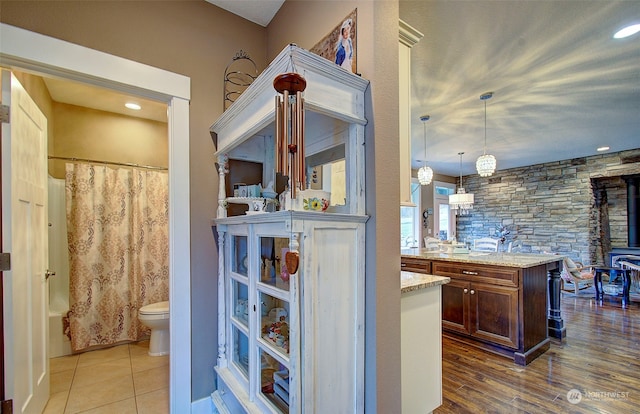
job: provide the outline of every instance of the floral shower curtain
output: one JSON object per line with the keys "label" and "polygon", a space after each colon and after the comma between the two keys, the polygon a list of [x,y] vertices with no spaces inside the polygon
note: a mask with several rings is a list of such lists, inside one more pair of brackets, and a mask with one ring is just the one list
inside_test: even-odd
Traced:
{"label": "floral shower curtain", "polygon": [[168,196],[168,175],[166,171],[160,171],[125,168],[111,168],[107,166],[75,163],[66,165],[66,201],[70,266],[70,297],[69,326],[72,350],[77,351],[93,346],[114,344],[123,341],[136,341],[147,335],[150,331],[137,320],[138,309],[146,304],[168,300],[169,289]]}

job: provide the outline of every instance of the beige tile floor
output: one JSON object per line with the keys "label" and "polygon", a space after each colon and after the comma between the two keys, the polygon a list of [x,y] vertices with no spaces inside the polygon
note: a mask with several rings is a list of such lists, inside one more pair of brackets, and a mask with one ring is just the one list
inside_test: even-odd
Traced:
{"label": "beige tile floor", "polygon": [[137,343],[127,344],[81,354],[50,359],[50,398],[43,414],[115,414],[163,414],[169,412],[169,356],[148,356],[148,340]]}

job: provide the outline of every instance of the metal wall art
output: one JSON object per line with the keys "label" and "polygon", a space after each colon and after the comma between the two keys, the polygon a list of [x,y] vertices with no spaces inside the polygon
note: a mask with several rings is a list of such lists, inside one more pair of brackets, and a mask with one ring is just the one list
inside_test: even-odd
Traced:
{"label": "metal wall art", "polygon": [[255,79],[258,75],[257,67],[252,59],[244,51],[240,50],[235,55],[225,69],[224,80],[223,111],[229,107]]}

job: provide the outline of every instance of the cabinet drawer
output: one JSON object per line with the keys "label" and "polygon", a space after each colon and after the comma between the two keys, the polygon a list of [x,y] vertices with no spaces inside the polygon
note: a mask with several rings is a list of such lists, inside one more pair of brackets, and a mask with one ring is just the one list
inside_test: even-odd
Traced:
{"label": "cabinet drawer", "polygon": [[431,265],[431,273],[435,275],[446,276],[459,279],[498,285],[517,287],[519,286],[519,269],[513,268],[487,265],[444,262],[434,261]]}
{"label": "cabinet drawer", "polygon": [[431,262],[427,260],[417,258],[413,258],[401,257],[401,271],[408,271],[412,272],[430,274],[431,272]]}

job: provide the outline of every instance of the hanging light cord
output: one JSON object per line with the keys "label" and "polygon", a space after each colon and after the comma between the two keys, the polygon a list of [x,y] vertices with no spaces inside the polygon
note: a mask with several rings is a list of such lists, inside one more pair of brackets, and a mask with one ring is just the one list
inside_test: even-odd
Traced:
{"label": "hanging light cord", "polygon": [[484,147],[483,154],[486,155],[486,151],[487,133],[487,101],[488,100],[484,99],[484,113],[485,111],[484,118]]}
{"label": "hanging light cord", "polygon": [[423,123],[423,131],[425,150],[425,154],[424,165],[426,168],[427,162],[427,146],[426,127],[426,122],[430,119],[430,115],[424,115],[420,117],[420,119]]}
{"label": "hanging light cord", "polygon": [[483,150],[484,155],[486,155],[486,151],[487,129],[487,100],[493,97],[493,92],[486,92],[480,96],[480,99],[484,101],[484,152]]}
{"label": "hanging light cord", "polygon": [[465,152],[461,152],[457,154],[461,155],[460,156],[460,187],[463,187],[462,182],[462,156],[464,153]]}

